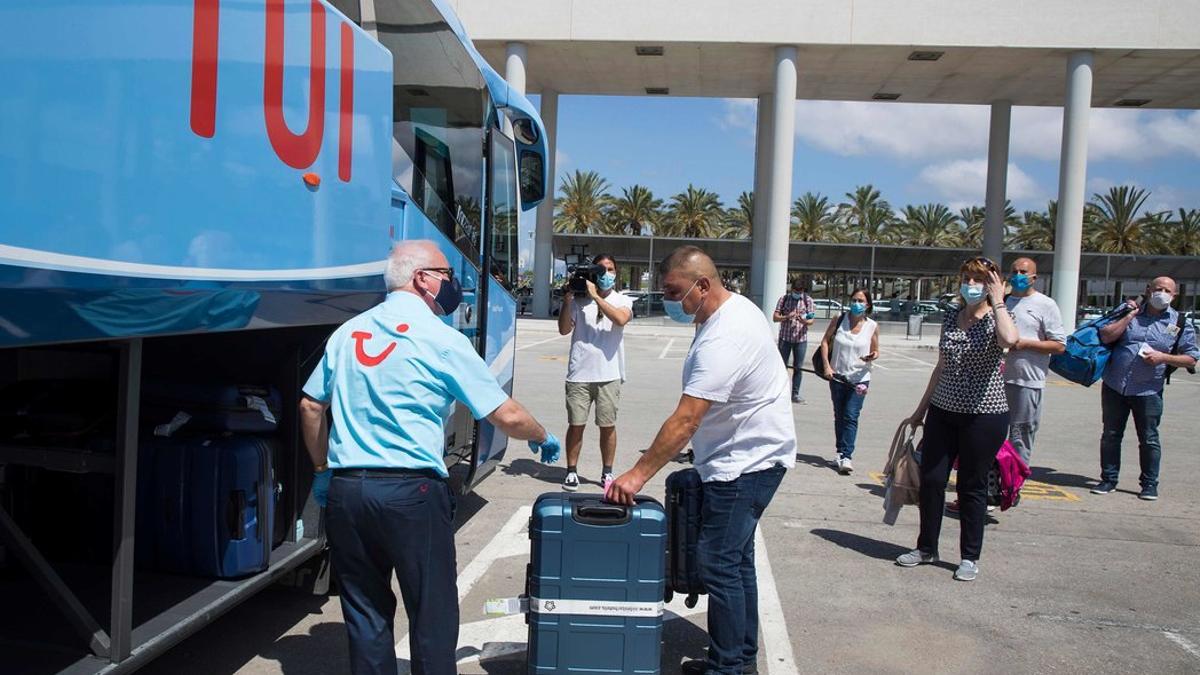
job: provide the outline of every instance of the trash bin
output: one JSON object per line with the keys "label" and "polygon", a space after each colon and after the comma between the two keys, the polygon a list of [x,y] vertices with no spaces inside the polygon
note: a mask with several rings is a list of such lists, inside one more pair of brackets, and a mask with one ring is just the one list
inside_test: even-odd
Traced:
{"label": "trash bin", "polygon": [[920,340],[922,336],[922,329],[924,316],[920,314],[913,314],[908,316],[907,320],[906,339],[911,340]]}

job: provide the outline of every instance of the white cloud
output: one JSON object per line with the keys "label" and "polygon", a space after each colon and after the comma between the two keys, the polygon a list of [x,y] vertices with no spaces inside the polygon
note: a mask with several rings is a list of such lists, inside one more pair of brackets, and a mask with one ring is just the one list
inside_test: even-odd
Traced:
{"label": "white cloud", "polygon": [[[815,101],[798,101],[796,108],[796,137],[817,148],[843,156],[881,156],[915,160],[959,159],[987,156],[990,107],[983,105],[957,105]],[[1089,160],[1115,159],[1137,161],[1180,155],[1200,159],[1200,111],[1123,110],[1104,108],[1089,112]],[[1010,157],[1057,161],[1061,149],[1062,109],[1055,107],[1016,107],[1013,111],[1010,139]],[[756,107],[754,100],[726,100],[726,113],[721,125],[725,130],[744,129],[753,133]]]}
{"label": "white cloud", "polygon": [[[932,189],[953,208],[984,204],[986,191],[987,161],[981,160],[950,160],[928,166],[919,173],[917,180]],[[1007,180],[1007,196],[1015,203],[1041,199],[1045,196],[1045,192],[1037,182],[1015,164],[1010,163],[1008,167]]]}

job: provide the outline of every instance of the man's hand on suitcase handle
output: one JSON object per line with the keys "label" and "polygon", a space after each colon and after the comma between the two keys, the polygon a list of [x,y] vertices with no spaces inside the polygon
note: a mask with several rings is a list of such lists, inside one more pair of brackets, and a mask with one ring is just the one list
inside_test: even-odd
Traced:
{"label": "man's hand on suitcase handle", "polygon": [[647,479],[642,477],[635,468],[620,475],[609,485],[605,495],[606,501],[627,506],[633,506],[637,495],[645,485]]}
{"label": "man's hand on suitcase handle", "polygon": [[314,477],[312,487],[313,496],[318,505],[323,508],[327,506],[327,501],[332,475],[332,470],[327,467],[324,471],[314,472]]}

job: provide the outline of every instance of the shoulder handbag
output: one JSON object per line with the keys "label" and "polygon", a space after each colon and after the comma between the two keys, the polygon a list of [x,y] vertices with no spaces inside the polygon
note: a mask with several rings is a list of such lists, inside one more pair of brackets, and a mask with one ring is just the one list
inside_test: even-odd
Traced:
{"label": "shoulder handbag", "polygon": [[[828,362],[824,357],[820,349],[820,345],[825,343],[824,336],[821,341],[812,352],[811,363],[814,374],[824,380],[829,381],[825,376],[826,369]],[[835,326],[839,327],[846,313],[841,313],[836,320]],[[828,350],[832,351],[832,345],[830,345]]]}
{"label": "shoulder handbag", "polygon": [[[1177,331],[1174,343],[1169,353],[1172,355],[1177,355],[1184,330],[1186,320],[1183,312],[1178,312]],[[1165,383],[1170,384],[1172,374],[1179,368],[1176,366],[1167,365],[1164,374]],[[1186,368],[1188,374],[1195,374],[1195,366]]]}

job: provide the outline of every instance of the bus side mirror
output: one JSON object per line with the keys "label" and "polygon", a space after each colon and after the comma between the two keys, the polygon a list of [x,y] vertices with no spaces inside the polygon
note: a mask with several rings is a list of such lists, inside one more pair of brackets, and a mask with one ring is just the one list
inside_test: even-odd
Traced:
{"label": "bus side mirror", "polygon": [[527,209],[536,205],[544,199],[546,179],[545,163],[541,155],[532,151],[521,151],[519,165],[519,185],[522,208]]}

